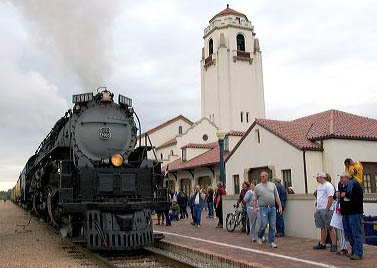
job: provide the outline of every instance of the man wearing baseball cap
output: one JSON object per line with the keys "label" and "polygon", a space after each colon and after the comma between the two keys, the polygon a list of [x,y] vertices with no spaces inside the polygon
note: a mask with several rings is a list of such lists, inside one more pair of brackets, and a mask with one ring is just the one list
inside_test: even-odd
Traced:
{"label": "man wearing baseball cap", "polygon": [[322,172],[318,172],[316,178],[318,183],[316,200],[317,202],[316,211],[314,215],[316,228],[321,228],[321,239],[318,245],[314,246],[313,249],[326,249],[326,241],[327,231],[329,231],[332,243],[331,252],[337,252],[336,234],[334,229],[330,225],[333,213],[330,209],[332,205],[335,190],[333,185],[326,180],[326,173]]}
{"label": "man wearing baseball cap", "polygon": [[[352,255],[349,257],[353,260],[358,260],[362,259],[363,255],[363,243],[361,225],[361,217],[363,213],[363,192],[361,187],[357,180],[347,172],[345,172],[340,175],[340,184],[344,186],[342,188],[338,186],[340,191],[340,193],[336,195],[340,197],[340,209],[341,213],[344,232],[347,239],[350,243],[352,247]],[[352,190],[347,187],[349,183],[353,185]]]}

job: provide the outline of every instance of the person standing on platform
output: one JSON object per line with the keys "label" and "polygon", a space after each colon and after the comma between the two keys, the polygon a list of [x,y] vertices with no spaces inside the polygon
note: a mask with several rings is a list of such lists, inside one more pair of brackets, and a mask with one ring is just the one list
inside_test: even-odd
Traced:
{"label": "person standing on platform", "polygon": [[204,197],[204,196],[201,192],[200,186],[198,185],[195,187],[195,191],[193,199],[193,211],[195,220],[194,221],[195,225],[199,228],[201,224],[201,218],[202,210],[205,204]]}
{"label": "person standing on platform", "polygon": [[344,161],[345,168],[345,172],[347,172],[358,181],[361,186],[363,182],[363,168],[362,164],[358,161],[353,161],[352,159],[348,158]]}
{"label": "person standing on platform", "polygon": [[219,220],[218,224],[216,228],[223,228],[223,214],[222,207],[223,209],[222,202],[222,196],[227,194],[225,190],[222,182],[218,182],[215,194],[215,198],[214,202],[215,204],[216,216],[217,216]]}
{"label": "person standing on platform", "polygon": [[214,195],[214,191],[210,185],[207,189],[207,199],[208,213],[208,217],[211,219],[213,219],[214,215],[214,205],[213,201]]}
{"label": "person standing on platform", "polygon": [[279,178],[275,178],[274,181],[275,184],[278,192],[281,203],[282,208],[282,212],[281,214],[279,213],[276,214],[276,228],[277,232],[275,236],[278,237],[282,237],[286,234],[284,234],[285,229],[284,222],[283,213],[286,205],[287,199],[287,192],[285,188],[281,183],[281,179]]}
{"label": "person standing on platform", "polygon": [[340,201],[340,208],[345,236],[350,243],[352,247],[352,253],[350,258],[353,260],[361,260],[363,257],[363,242],[361,226],[361,219],[363,212],[363,193],[362,189],[360,185],[355,178],[350,176],[350,174],[346,172],[341,175],[341,184],[346,185],[353,183],[352,190],[350,194],[348,187],[344,187],[342,192],[338,194]]}
{"label": "person standing on platform", "polygon": [[314,214],[315,224],[316,228],[321,228],[321,238],[319,243],[312,248],[316,250],[322,249],[326,249],[326,243],[327,231],[329,231],[332,243],[330,252],[337,252],[337,242],[335,230],[330,225],[333,214],[332,206],[333,198],[335,192],[334,187],[331,183],[326,180],[326,173],[322,172],[318,172],[316,178],[316,179],[319,184],[317,188],[316,195],[316,210]]}
{"label": "person standing on platform", "polygon": [[246,205],[247,212],[248,218],[249,216],[250,228],[250,239],[252,242],[256,242],[257,237],[256,230],[256,224],[258,216],[258,213],[256,216],[253,212],[253,198],[255,186],[256,185],[252,182],[250,185],[249,189],[246,193],[243,200]]}
{"label": "person standing on platform", "polygon": [[194,225],[195,225],[196,219],[195,220],[194,207],[194,203],[195,193],[195,189],[194,187],[194,191],[190,196],[188,202],[190,208],[192,219],[192,220],[191,224]]}
{"label": "person standing on platform", "polygon": [[239,199],[237,201],[237,208],[241,202],[242,208],[242,225],[241,232],[246,232],[246,224],[247,220],[246,219],[247,215],[247,211],[246,206],[244,201],[244,197],[246,193],[249,189],[250,185],[250,183],[246,181],[245,180],[242,184],[242,189],[239,195]]}
{"label": "person standing on platform", "polygon": [[260,213],[261,223],[258,234],[258,239],[257,241],[259,245],[262,245],[262,240],[268,223],[269,227],[268,242],[272,248],[277,248],[275,241],[274,243],[275,237],[276,215],[277,211],[275,205],[276,203],[278,206],[278,213],[282,213],[282,208],[278,192],[276,187],[274,183],[268,181],[269,175],[265,170],[260,173],[261,182],[255,188],[253,198],[253,214],[257,217],[257,205],[258,203]]}
{"label": "person standing on platform", "polygon": [[180,214],[180,219],[185,219],[187,211],[185,214],[187,203],[187,197],[185,200],[185,194],[183,193],[183,189],[180,189],[180,190],[177,196],[177,201],[179,206]]}

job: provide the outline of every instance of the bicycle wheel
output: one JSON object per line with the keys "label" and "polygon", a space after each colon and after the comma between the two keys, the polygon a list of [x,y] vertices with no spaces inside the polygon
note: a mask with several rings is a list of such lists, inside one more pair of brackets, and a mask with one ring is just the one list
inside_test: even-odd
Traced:
{"label": "bicycle wheel", "polygon": [[232,213],[231,213],[227,215],[226,222],[226,228],[228,232],[233,232],[235,230],[236,224],[236,219],[234,214]]}

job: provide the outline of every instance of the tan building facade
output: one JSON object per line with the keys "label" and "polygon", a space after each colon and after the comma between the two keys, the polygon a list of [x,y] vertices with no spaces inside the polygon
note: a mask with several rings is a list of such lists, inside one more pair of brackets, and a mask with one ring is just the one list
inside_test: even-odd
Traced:
{"label": "tan building facade", "polygon": [[296,194],[313,194],[317,187],[315,176],[317,172],[322,171],[329,173],[335,185],[339,182],[339,175],[344,171],[344,159],[349,158],[360,161],[364,166],[364,180],[363,187],[367,197],[369,193],[376,193],[377,187],[377,120],[359,116],[335,110],[331,110],[290,121],[284,121],[261,119],[257,119],[248,130],[245,135],[235,147],[226,161],[227,191],[231,194],[237,194],[237,187],[243,180],[258,181],[259,172],[264,169],[270,172],[271,177],[279,177],[286,186],[292,186]]}
{"label": "tan building facade", "polygon": [[215,16],[209,21],[209,25],[204,31],[204,46],[202,50],[201,71],[201,117],[207,117],[220,128],[226,131],[235,130],[245,131],[251,125],[255,118],[265,118],[265,113],[264,92],[263,85],[262,62],[259,41],[255,36],[254,28],[248,18],[243,14],[227,7],[227,8]]}

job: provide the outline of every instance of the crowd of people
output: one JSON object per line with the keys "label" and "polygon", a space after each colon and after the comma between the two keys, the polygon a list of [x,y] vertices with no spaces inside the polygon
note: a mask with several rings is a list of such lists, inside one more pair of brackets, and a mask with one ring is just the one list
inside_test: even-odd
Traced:
{"label": "crowd of people", "polygon": [[[361,162],[345,159],[345,171],[340,176],[340,180],[336,188],[331,182],[331,178],[329,174],[322,172],[318,172],[316,178],[318,185],[315,195],[316,199],[314,218],[315,227],[321,229],[320,241],[312,249],[318,250],[329,248],[331,252],[341,255],[349,256],[351,260],[359,260],[363,258],[363,242],[361,228],[361,219],[363,212],[363,193],[361,185],[363,177],[363,168]],[[287,194],[294,193],[293,189],[284,187],[279,178],[275,178],[273,183],[269,181],[269,175],[268,171],[261,171],[260,176],[260,183],[244,181],[236,206],[243,205],[242,229],[245,233],[247,217],[249,221],[250,240],[260,245],[267,241],[272,248],[277,248],[275,237],[285,237],[285,228],[283,215],[287,201]],[[223,183],[219,181],[215,190],[209,187],[202,190],[198,184],[189,197],[182,189],[177,193],[171,193],[172,204],[170,212],[158,212],[158,225],[161,218],[166,220],[166,225],[170,226],[172,221],[185,220],[189,219],[187,208],[189,208],[191,213],[192,225],[200,228],[203,208],[208,210],[208,218],[214,219],[216,214],[218,221],[217,228],[223,228],[223,206],[222,198],[226,193]],[[268,226],[268,240],[264,237]]]}
{"label": "crowd of people", "polygon": [[181,188],[179,192],[171,192],[170,196],[172,203],[169,211],[156,211],[157,217],[157,225],[162,225],[171,226],[172,221],[186,220],[190,218],[186,208],[190,208],[191,217],[192,221],[191,224],[199,228],[201,224],[202,213],[203,209],[208,210],[208,219],[215,219],[215,214],[219,221],[216,228],[223,228],[222,203],[222,196],[227,194],[222,182],[218,182],[217,187],[215,190],[210,186],[202,190],[198,184],[194,189],[194,191],[189,197]]}
{"label": "crowd of people", "polygon": [[361,186],[363,178],[363,168],[360,162],[348,158],[344,161],[345,167],[345,171],[340,176],[340,180],[336,188],[331,182],[331,177],[327,174],[323,172],[319,172],[316,177],[318,184],[317,190],[315,194],[316,196],[315,226],[321,229],[321,238],[318,244],[312,248],[316,250],[326,249],[328,243],[330,246],[330,251],[340,255],[348,256],[352,260],[359,260],[363,258],[363,243],[361,222],[363,213],[363,191]]}

